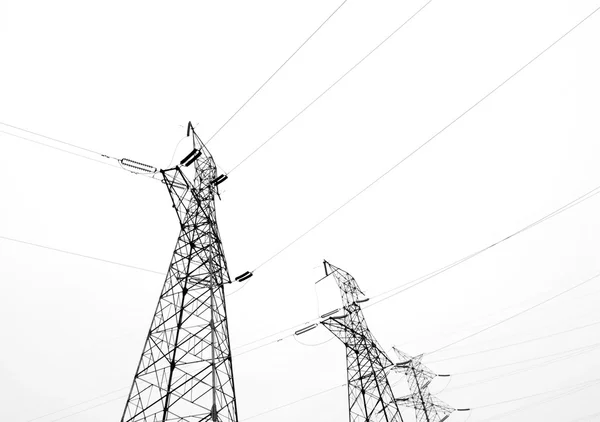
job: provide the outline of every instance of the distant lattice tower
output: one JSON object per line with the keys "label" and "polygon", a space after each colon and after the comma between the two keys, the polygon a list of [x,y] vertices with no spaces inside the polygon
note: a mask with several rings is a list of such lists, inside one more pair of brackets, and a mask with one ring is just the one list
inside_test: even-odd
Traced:
{"label": "distant lattice tower", "polygon": [[[180,232],[166,278],[137,369],[122,418],[123,422],[211,421],[238,422],[225,298],[224,285],[231,282],[216,221],[215,196],[218,192],[218,186],[227,176],[218,176],[214,160],[189,123],[188,136],[192,135],[194,149],[176,167],[160,171],[180,223]],[[194,174],[191,180],[184,174],[193,163]]]}
{"label": "distant lattice tower", "polygon": [[411,394],[395,399],[398,403],[415,409],[417,422],[442,422],[446,420],[455,409],[447,405],[443,402],[432,395],[429,390],[429,386],[433,379],[439,376],[422,364],[422,359],[423,355],[412,357],[394,347],[394,350],[398,357],[399,361],[395,366],[396,370],[404,374],[406,377]]}
{"label": "distant lattice tower", "polygon": [[403,420],[393,394],[387,375],[393,364],[378,344],[367,326],[360,304],[368,299],[360,299],[363,294],[354,278],[348,273],[324,261],[326,275],[332,274],[340,290],[343,304],[343,314],[339,316],[331,315],[320,323],[328,329],[345,345],[346,349],[349,418],[349,422],[399,422]]}

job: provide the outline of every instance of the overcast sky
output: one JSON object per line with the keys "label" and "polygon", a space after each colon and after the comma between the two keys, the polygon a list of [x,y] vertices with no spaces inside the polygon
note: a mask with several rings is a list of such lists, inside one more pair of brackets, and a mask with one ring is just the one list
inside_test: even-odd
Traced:
{"label": "overcast sky", "polygon": [[[339,305],[332,279],[314,286],[323,273],[323,258],[353,275],[369,298],[429,273],[495,243],[600,185],[600,80],[600,12],[590,18],[368,190],[257,271],[242,290],[227,299],[240,421],[346,382],[344,346],[322,327],[295,339],[289,330],[246,347],[242,345],[311,320]],[[241,165],[237,166],[427,2],[348,0],[328,22],[208,145],[219,165],[230,173],[216,210],[232,277],[256,268],[436,134],[600,6],[592,0],[434,0],[370,56]],[[166,273],[179,228],[165,187],[159,182],[38,144],[48,145],[113,164],[94,154],[0,124],[0,313],[3,323],[0,371],[3,421],[118,421],[120,417],[165,276],[9,241],[6,237]],[[0,0],[0,121],[116,158],[128,158],[162,168],[186,155],[191,147],[187,139],[177,146],[190,119],[206,141],[342,2],[337,1],[251,1],[105,2]],[[385,349],[395,345],[410,355],[424,354],[434,372],[455,374],[445,390],[447,379],[436,379],[430,388],[452,407],[473,407],[472,422],[520,410],[497,420],[567,422],[599,412],[600,384],[581,384],[600,380],[600,324],[572,330],[599,321],[600,279],[596,279],[485,332],[432,354],[427,354],[553,297],[600,272],[600,196],[594,197],[409,290],[365,309],[368,325]],[[257,417],[256,421],[347,421],[347,391],[344,387]],[[572,331],[486,353],[474,353],[568,330]],[[450,421],[464,421],[469,415],[457,412]],[[413,411],[403,410],[406,422],[414,420]],[[551,391],[519,402],[512,399]]]}

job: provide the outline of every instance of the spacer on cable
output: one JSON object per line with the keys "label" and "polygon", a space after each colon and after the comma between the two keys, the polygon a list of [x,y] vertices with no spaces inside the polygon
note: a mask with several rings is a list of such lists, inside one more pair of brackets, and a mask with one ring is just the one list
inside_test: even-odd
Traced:
{"label": "spacer on cable", "polygon": [[253,276],[253,273],[248,271],[247,271],[242,274],[236,277],[235,276],[235,281],[241,282],[246,280]]}

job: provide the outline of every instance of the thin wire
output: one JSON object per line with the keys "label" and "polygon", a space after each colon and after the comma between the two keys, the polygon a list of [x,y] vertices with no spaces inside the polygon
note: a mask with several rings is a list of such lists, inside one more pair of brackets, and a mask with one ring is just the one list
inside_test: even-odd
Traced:
{"label": "thin wire", "polygon": [[594,344],[583,346],[576,348],[550,354],[535,357],[523,360],[497,365],[465,371],[456,372],[452,373],[452,376],[462,375],[474,373],[487,371],[504,367],[518,365],[523,363],[532,362],[557,356],[564,357],[577,354],[575,352],[586,351],[592,351],[600,347],[600,343],[594,343]]}
{"label": "thin wire", "polygon": [[549,338],[563,334],[586,328],[600,324],[600,321],[598,321],[593,323],[581,326],[576,327],[563,331],[530,339],[493,348],[478,351],[460,355],[450,357],[426,362],[429,364],[472,356],[475,355],[485,353],[523,344]]}
{"label": "thin wire", "polygon": [[562,392],[566,390],[566,391],[586,385],[590,385],[600,382],[600,377],[592,380],[587,381],[577,384],[547,391],[519,397],[512,399],[497,402],[479,406],[471,408],[477,410],[481,409],[500,405],[517,401],[519,401],[539,396],[554,393],[560,391]]}
{"label": "thin wire", "polygon": [[500,379],[506,378],[521,373],[528,372],[537,368],[544,367],[552,364],[570,359],[596,350],[596,348],[588,348],[588,349],[575,352],[543,362],[520,369],[512,371],[495,376],[483,379],[465,384],[458,385],[451,388],[449,390],[453,391],[483,384]]}
{"label": "thin wire", "polygon": [[[600,185],[590,191],[547,215],[533,223],[505,238],[505,240],[525,231],[563,212],[568,209],[581,203],[600,192]],[[473,257],[499,243],[503,240],[461,259],[453,263],[410,282],[373,297],[377,297],[416,282],[419,284],[428,279],[432,278],[453,267]],[[98,258],[62,250],[16,239],[5,237],[0,235],[0,238],[34,246],[83,257],[110,263],[114,262]],[[242,347],[259,342],[267,338],[319,321],[320,317],[304,323],[295,325],[240,346]],[[371,307],[414,286],[415,284],[376,302],[369,302],[371,303],[363,308]],[[132,265],[115,263],[115,264],[163,275],[166,274],[143,268],[137,267]],[[243,286],[228,295],[228,297],[245,287],[247,281]]]}
{"label": "thin wire", "polygon": [[593,276],[549,298],[542,301],[506,318],[484,328],[441,347],[426,354],[431,355],[473,337],[498,326],[515,318],[522,315],[547,303],[575,289],[584,285],[600,276],[600,272]]}
{"label": "thin wire", "polygon": [[[294,333],[292,333],[287,335],[280,338],[275,339],[267,343],[263,344],[251,349],[236,354],[232,357],[236,357],[236,358],[240,356],[251,352],[271,345],[282,341],[294,335]],[[241,348],[241,346],[236,348],[237,349]]]}
{"label": "thin wire", "polygon": [[297,335],[294,334],[294,339],[300,344],[307,347],[317,347],[325,344],[328,343],[336,337],[332,336],[328,339],[324,341],[319,343],[313,344],[304,343],[299,340]]}
{"label": "thin wire", "polygon": [[42,415],[26,421],[24,422],[32,422],[46,417],[51,416],[76,407],[96,400],[108,396],[117,392],[119,392],[128,388],[129,387],[125,387],[96,397],[78,403],[53,412]]}
{"label": "thin wire", "polygon": [[[423,148],[459,120],[466,115],[521,72],[588,19],[598,11],[600,6],[592,12],[529,61],[479,100],[463,112],[431,137],[410,153],[399,161],[369,184],[339,206],[326,216],[287,245],[258,266],[255,270],[259,269],[264,265],[269,262],[323,223],[362,194]],[[424,7],[431,2],[427,2]],[[238,164],[234,169],[240,165]],[[248,157],[242,161],[245,161]]]}
{"label": "thin wire", "polygon": [[469,409],[469,412],[467,417],[464,422],[468,422],[469,421],[471,417],[473,412],[472,413],[472,409]]}
{"label": "thin wire", "polygon": [[299,399],[271,409],[265,411],[254,415],[244,419],[241,421],[249,420],[280,409],[296,404],[302,401],[310,399],[315,397],[329,392],[344,386],[347,384],[345,383],[330,388],[308,396]]}
{"label": "thin wire", "polygon": [[141,267],[131,265],[119,262],[109,260],[79,253],[65,250],[43,245],[25,241],[1,235],[0,234],[0,239],[2,239],[18,243],[24,244],[58,252],[64,253],[70,255],[81,257],[97,261],[129,268],[152,273],[156,274],[165,275],[165,273]]}
{"label": "thin wire", "polygon": [[208,140],[206,143],[206,145],[236,116],[262,89],[304,46],[304,45],[308,43],[319,30],[330,20],[347,1],[348,0],[344,0],[319,26],[283,63],[263,82],[260,86],[223,124]]}
{"label": "thin wire", "polygon": [[169,169],[170,168],[175,158],[176,153],[179,146],[183,140],[187,138],[187,135],[185,135],[177,142],[175,147],[170,161],[168,165]]}
{"label": "thin wire", "polygon": [[301,110],[274,133],[232,168],[229,173],[233,172],[269,142],[290,124],[294,121],[342,80],[364,61],[369,57],[394,35],[407,24],[416,16],[428,5],[434,0],[429,0],[412,15],[391,33],[366,55],[362,58],[340,77],[324,91],[310,102]]}
{"label": "thin wire", "polygon": [[579,204],[591,198],[600,193],[600,185],[593,189],[537,220],[531,223],[507,236],[477,251],[463,257],[451,263],[425,275],[373,296],[372,299],[384,296],[383,298],[369,303],[364,307],[366,309],[399,294],[417,286],[481,254],[506,241],[519,235]]}
{"label": "thin wire", "polygon": [[243,283],[241,287],[240,287],[234,291],[227,294],[226,293],[226,297],[230,297],[235,294],[241,290],[246,287],[251,280],[247,280],[247,281]]}
{"label": "thin wire", "polygon": [[94,150],[83,147],[64,141],[51,137],[35,132],[22,128],[6,123],[0,122],[2,125],[38,136],[66,145],[68,145],[74,148],[78,149],[94,154],[98,155],[105,158],[114,158],[107,155]]}
{"label": "thin wire", "polygon": [[435,393],[434,395],[437,396],[444,392],[448,387],[451,383],[453,379],[451,376],[449,378],[448,376],[448,381],[444,387],[440,390]]}
{"label": "thin wire", "polygon": [[[121,167],[118,166],[105,161],[103,161],[90,157],[60,148],[38,141],[8,132],[0,130],[0,134],[1,133],[24,140],[53,149],[59,151],[83,158],[89,160],[93,161],[112,167],[120,169]],[[106,158],[112,159],[114,158],[102,155]],[[41,134],[37,136],[42,136]]]}
{"label": "thin wire", "polygon": [[521,411],[528,408],[534,407],[547,402],[556,400],[581,391],[594,386],[600,383],[600,380],[595,380],[584,383],[568,388],[563,392],[551,397],[549,397],[541,401],[527,405],[521,407],[516,409],[493,416],[489,418],[483,419],[481,422],[489,421],[501,418]]}
{"label": "thin wire", "polygon": [[[241,353],[235,355],[236,357],[249,352],[274,344],[283,340],[290,337],[297,337],[293,333],[288,335],[287,335],[264,344],[254,348]],[[300,327],[309,323],[304,324],[298,325],[279,332],[253,341],[234,348],[233,350],[238,350],[244,347],[255,343],[278,334],[288,331],[291,329]],[[69,408],[62,409],[46,415],[28,421],[26,422],[31,422],[42,417],[51,415],[77,406],[111,394],[115,392],[120,391],[130,387],[125,387],[125,388],[108,393],[102,396],[97,397],[93,399],[88,400],[69,407]],[[450,383],[449,381],[444,388],[435,395],[439,394],[447,389]],[[463,386],[452,387],[452,390],[458,388]],[[490,380],[484,380],[477,383],[482,383]],[[335,337],[331,337],[327,342],[333,339]],[[587,346],[581,349],[589,348],[591,346]],[[562,354],[566,353],[571,351],[561,352]],[[307,345],[310,346],[316,346],[321,344],[315,345]],[[269,411],[267,413],[274,410],[277,410],[277,408]],[[299,341],[295,338],[299,343],[305,345]],[[508,373],[510,375],[517,372]],[[337,389],[339,387],[332,387]],[[578,327],[579,329],[584,327]],[[514,344],[520,344],[519,342]],[[566,357],[572,357],[571,355]],[[518,371],[518,372],[522,372],[522,370]],[[306,398],[299,400],[305,400]],[[329,391],[328,389],[324,392]],[[461,374],[460,372],[456,374]],[[395,385],[399,383],[398,381]],[[252,417],[259,416],[256,415]],[[342,384],[342,386],[344,385],[346,384]],[[320,343],[323,344],[325,343]],[[509,346],[504,346],[507,347]],[[322,393],[317,393],[320,394]]]}
{"label": "thin wire", "polygon": [[53,420],[50,422],[56,422],[88,411],[93,409],[107,404],[127,397],[128,396],[119,396],[117,397],[112,399],[98,404],[88,408],[79,411]]}

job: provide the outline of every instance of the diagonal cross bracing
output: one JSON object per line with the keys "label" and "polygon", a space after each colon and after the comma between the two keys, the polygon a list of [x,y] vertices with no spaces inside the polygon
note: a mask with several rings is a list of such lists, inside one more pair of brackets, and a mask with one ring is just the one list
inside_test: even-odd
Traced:
{"label": "diagonal cross bracing", "polygon": [[194,176],[190,181],[181,166],[161,171],[163,181],[169,192],[181,229],[169,268],[122,418],[122,422],[200,422],[205,421],[238,422],[225,300],[224,283],[231,283],[217,225],[214,198],[218,191],[214,181],[217,176],[214,160],[191,127],[194,143],[193,159]]}
{"label": "diagonal cross bracing", "polygon": [[340,290],[343,304],[343,315],[329,317],[321,322],[325,327],[344,343],[346,351],[349,418],[349,422],[402,422],[403,420],[395,400],[387,375],[390,368],[393,364],[379,345],[367,326],[360,304],[360,298],[363,294],[355,280],[350,274],[324,261],[326,274],[332,274]]}

